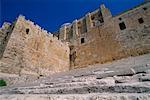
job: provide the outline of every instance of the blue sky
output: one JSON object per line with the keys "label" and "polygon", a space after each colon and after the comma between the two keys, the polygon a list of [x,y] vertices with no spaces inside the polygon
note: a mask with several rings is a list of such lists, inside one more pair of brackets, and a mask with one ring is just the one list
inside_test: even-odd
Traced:
{"label": "blue sky", "polygon": [[35,23],[39,25],[43,28],[51,32],[56,31],[62,24],[67,22],[71,22],[75,19],[77,19],[85,15],[87,12],[92,11],[96,9],[100,6],[101,3],[104,3],[111,11],[113,15],[115,15],[126,10],[135,6],[143,2],[145,0],[0,0],[0,27],[4,21],[13,22],[11,21],[15,20],[18,15],[21,14],[25,16],[26,16],[26,18],[31,20],[35,22]]}

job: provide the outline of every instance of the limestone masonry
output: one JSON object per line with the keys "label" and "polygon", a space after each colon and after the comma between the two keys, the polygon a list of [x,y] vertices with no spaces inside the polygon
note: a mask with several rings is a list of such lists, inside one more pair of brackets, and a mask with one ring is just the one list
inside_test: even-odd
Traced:
{"label": "limestone masonry", "polygon": [[69,52],[70,54],[69,48],[67,43],[63,43],[59,41],[57,37],[53,36],[53,34],[49,33],[48,32],[42,29],[37,25],[34,25],[34,23],[30,21],[25,19],[23,16],[19,16],[16,21],[12,24],[4,23],[4,24],[1,30],[1,35],[0,39],[1,41],[0,45],[1,55],[1,63],[0,68],[1,72],[5,73],[20,74],[44,75],[51,74],[56,72],[65,71],[69,70]]}
{"label": "limestone masonry", "polygon": [[97,10],[88,13],[80,19],[76,19],[71,23],[66,23],[61,26],[60,29],[55,32],[50,33],[40,27],[31,21],[26,19],[21,15],[12,23],[5,22],[0,30],[0,80],[6,81],[7,85],[8,86],[0,87],[0,100],[150,100],[150,4],[149,0],[145,0],[145,2],[123,13],[113,16],[112,15],[109,9],[102,4]]}
{"label": "limestone masonry", "polygon": [[45,76],[59,72],[62,72],[72,70],[72,69],[84,67],[98,63],[101,64],[108,62],[110,62],[124,58],[132,56],[137,56],[145,54],[150,53],[150,2],[145,2],[127,11],[117,15],[113,16],[108,8],[103,4],[96,10],[92,12],[87,13],[84,17],[75,20],[71,23],[63,24],[58,31],[54,33],[50,33],[36,25],[32,22],[30,20],[26,20],[25,17],[20,15],[13,23],[9,23],[5,22],[0,30],[0,72],[5,73],[15,74],[22,75],[24,74]]}

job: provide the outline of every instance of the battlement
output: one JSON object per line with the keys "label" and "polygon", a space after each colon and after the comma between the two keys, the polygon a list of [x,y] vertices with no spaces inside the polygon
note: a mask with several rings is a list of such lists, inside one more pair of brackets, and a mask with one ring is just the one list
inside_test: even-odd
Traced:
{"label": "battlement", "polygon": [[7,31],[11,25],[12,24],[8,22],[4,22],[1,28],[0,27],[0,31],[5,33],[5,31]]}
{"label": "battlement", "polygon": [[82,38],[83,35],[88,32],[94,29],[94,28],[104,26],[104,24],[107,25],[105,24],[109,25],[110,23],[111,22],[117,19],[119,19],[119,17],[123,17],[122,18],[131,16],[140,12],[141,12],[142,7],[144,10],[144,6],[147,9],[150,4],[148,1],[147,1],[143,2],[143,3],[132,8],[117,15],[113,16],[112,15],[109,9],[103,4],[101,4],[99,8],[94,11],[90,12],[89,12],[82,17],[78,19],[76,19],[71,23],[69,25],[67,24],[63,24],[59,30],[59,36],[62,41],[68,41],[68,42],[76,40],[78,38]]}
{"label": "battlement", "polygon": [[28,24],[28,28],[32,27],[33,28],[34,28],[36,32],[40,32],[40,33],[45,35],[46,36],[50,39],[52,40],[50,41],[54,41],[54,42],[62,45],[63,44],[68,45],[68,43],[66,42],[61,42],[61,40],[59,40],[59,38],[50,32],[49,32],[43,28],[42,29],[39,25],[28,19],[28,20],[24,17],[26,16],[20,15],[19,16],[17,19],[21,22],[24,22]]}
{"label": "battlement", "polygon": [[6,29],[12,24],[8,22],[4,22],[1,28],[4,29]]}
{"label": "battlement", "polygon": [[72,40],[72,37],[74,40],[74,37],[82,36],[80,35],[90,31],[92,29],[98,26],[102,26],[105,23],[109,22],[109,20],[112,16],[111,13],[108,8],[106,8],[104,4],[100,6],[101,7],[92,12],[88,12],[86,15],[81,18],[74,20],[71,24],[67,25],[69,24],[65,24],[61,25],[61,27],[59,31],[59,35],[61,40],[68,41]]}

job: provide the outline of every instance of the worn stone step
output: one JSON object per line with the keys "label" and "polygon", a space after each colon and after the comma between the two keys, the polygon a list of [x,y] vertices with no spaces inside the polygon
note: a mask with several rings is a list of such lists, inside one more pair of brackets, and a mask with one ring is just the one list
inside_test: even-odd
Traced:
{"label": "worn stone step", "polygon": [[146,71],[150,69],[150,66],[145,66],[147,65],[143,66],[136,66],[132,68],[129,68],[119,69],[115,71],[106,72],[99,74],[95,75],[98,76],[96,77],[100,79],[103,78],[107,77],[120,76],[130,76],[140,73],[146,73]]}
{"label": "worn stone step", "polygon": [[140,93],[110,93],[112,94],[106,93],[95,93],[93,94],[74,94],[70,95],[72,94],[67,95],[66,93],[66,95],[62,94],[64,95],[57,94],[59,95],[47,94],[38,94],[40,95],[34,94],[18,94],[0,95],[0,100],[149,100],[150,96],[150,94]]}
{"label": "worn stone step", "polygon": [[25,89],[24,87],[24,89],[18,88],[20,89],[16,89],[9,91],[9,94],[79,94],[94,93],[150,93],[150,87],[135,86],[123,85],[116,85],[114,86],[87,86],[72,88],[73,87],[67,88],[52,88],[36,89],[27,89],[29,88]]}

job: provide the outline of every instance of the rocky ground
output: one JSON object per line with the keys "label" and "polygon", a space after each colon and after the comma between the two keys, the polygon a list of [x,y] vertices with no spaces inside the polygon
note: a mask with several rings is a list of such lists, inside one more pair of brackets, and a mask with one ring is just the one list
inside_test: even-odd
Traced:
{"label": "rocky ground", "polygon": [[55,74],[51,76],[47,77],[41,77],[40,79],[30,82],[13,85],[1,88],[0,91],[0,100],[150,100],[150,54],[147,54],[142,56],[136,57],[128,57],[130,58],[120,60],[105,64],[100,64],[88,66],[87,68],[77,69],[68,72]]}

